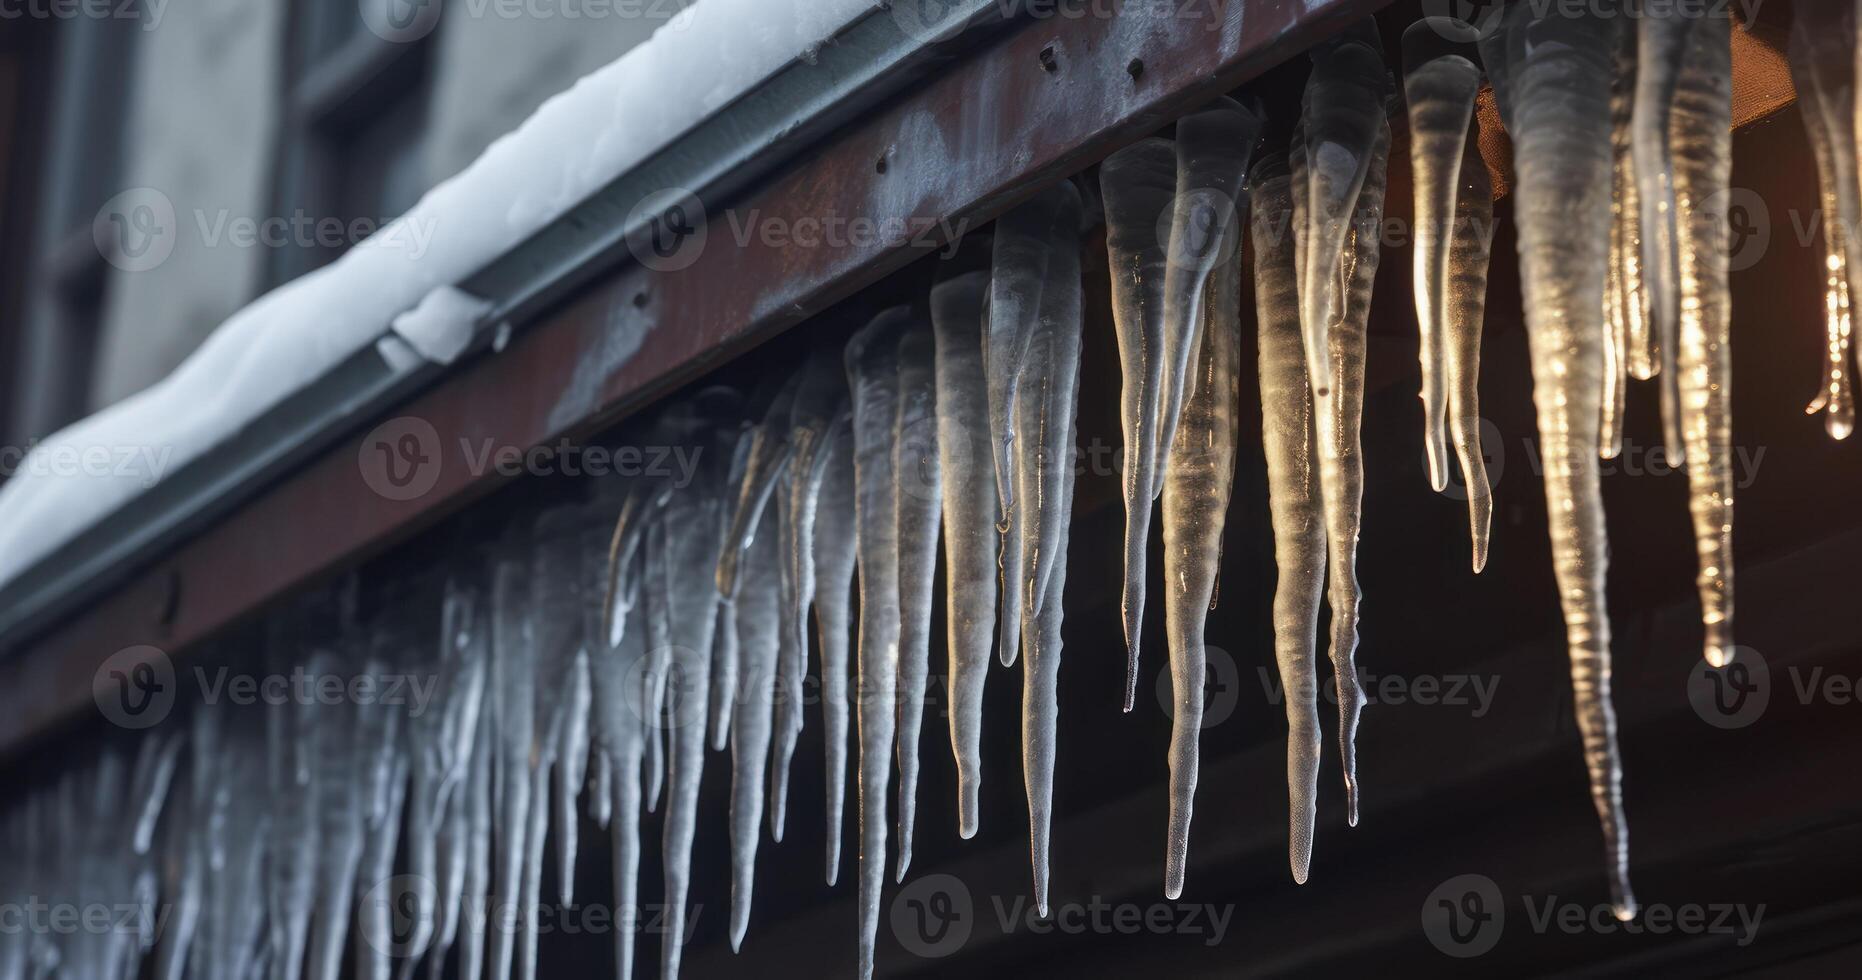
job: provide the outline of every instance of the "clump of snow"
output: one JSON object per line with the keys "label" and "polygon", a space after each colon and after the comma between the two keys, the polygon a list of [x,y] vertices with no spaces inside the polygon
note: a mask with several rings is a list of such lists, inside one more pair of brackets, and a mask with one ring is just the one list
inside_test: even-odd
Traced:
{"label": "clump of snow", "polygon": [[[444,329],[438,305],[428,319],[415,306],[458,302],[444,291],[537,231],[700,121],[798,57],[810,57],[824,40],[877,5],[874,0],[701,0],[666,23],[647,41],[543,104],[521,127],[496,141],[467,169],[428,192],[409,212],[331,264],[262,296],[224,322],[202,346],[163,381],[42,440],[33,450],[42,460],[100,451],[139,461],[102,475],[94,469],[25,464],[0,491],[0,584],[6,583],[148,486],[168,476],[383,334],[397,317],[412,311],[404,338],[425,355],[429,339],[442,351],[455,338]],[[423,255],[400,226],[434,229]]]}
{"label": "clump of snow", "polygon": [[436,289],[428,294],[415,309],[396,316],[391,325],[393,330],[424,358],[431,361],[450,364],[470,344],[476,323],[490,312],[493,304],[449,284]]}

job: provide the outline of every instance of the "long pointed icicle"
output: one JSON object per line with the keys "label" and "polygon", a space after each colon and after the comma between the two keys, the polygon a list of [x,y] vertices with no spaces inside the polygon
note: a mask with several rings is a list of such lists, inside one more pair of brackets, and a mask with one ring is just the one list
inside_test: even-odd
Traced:
{"label": "long pointed icicle", "polygon": [[943,488],[938,442],[935,372],[935,337],[930,323],[920,319],[900,338],[898,352],[898,404],[894,430],[895,518],[899,568],[900,641],[899,645],[897,749],[899,772],[898,816],[899,844],[895,880],[902,882],[911,860],[915,820],[922,719],[929,664],[929,641]]}
{"label": "long pointed icicle", "polygon": [[1681,314],[1678,357],[1681,421],[1699,568],[1697,579],[1704,629],[1704,659],[1714,667],[1726,666],[1733,654],[1733,485],[1730,404],[1730,289],[1728,279],[1728,205],[1731,164],[1731,24],[1718,17],[1704,17],[1691,33],[1677,89],[1672,135],[1677,205],[1681,213]]}
{"label": "long pointed icicle", "polygon": [[1060,485],[1072,481],[1075,455],[1071,434],[1073,395],[1077,380],[1080,341],[1073,335],[1081,329],[1083,300],[1080,274],[1079,231],[1082,221],[1082,200],[1071,180],[1063,182],[1068,189],[1051,231],[1048,281],[1043,290],[1040,331],[1060,334],[1048,340],[1048,363],[1032,364],[1024,380],[1037,379],[1048,388],[1050,399],[1065,399],[1067,427],[1063,430],[1050,416],[1062,410],[1062,403],[1050,401],[1039,416],[1043,430],[1020,452],[1017,466],[1026,466],[1038,456],[1038,478],[1032,485],[1018,475],[1018,483],[1040,496],[1028,501],[1020,527],[1023,565],[1022,612],[1024,620],[1040,612],[1048,593],[1046,585],[1065,553],[1057,544],[1070,514],[1053,503],[1060,498]]}
{"label": "long pointed icicle", "polygon": [[[1577,721],[1584,746],[1593,799],[1603,829],[1610,889],[1617,917],[1628,920],[1636,910],[1627,875],[1627,831],[1621,799],[1621,767],[1610,695],[1610,642],[1604,589],[1608,555],[1599,480],[1598,435],[1604,336],[1603,291],[1608,248],[1611,176],[1609,86],[1615,20],[1596,16],[1568,17],[1549,15],[1534,21],[1528,5],[1515,5],[1507,16],[1508,47],[1524,52],[1527,31],[1535,42],[1514,66],[1513,117],[1520,229],[1518,242],[1554,568],[1565,617]],[[1652,68],[1646,56],[1639,69]]]}
{"label": "long pointed icicle", "polygon": [[948,683],[950,694],[950,737],[958,775],[958,816],[960,837],[970,840],[978,830],[980,807],[983,694],[995,624],[997,515],[993,454],[986,452],[989,430],[981,342],[988,273],[973,271],[938,284],[931,292],[931,314],[935,331],[937,403],[947,591]]}
{"label": "long pointed icicle", "polygon": [[458,906],[449,915],[450,926],[442,926],[440,945],[435,948],[430,975],[437,975],[444,963],[443,950],[458,943],[460,980],[479,980],[484,966],[486,917],[485,911],[489,907],[494,809],[493,773],[499,749],[493,687],[488,690],[465,788],[466,825],[465,866]]}
{"label": "long pointed icicle", "polygon": [[1075,422],[1082,327],[1082,292],[1077,241],[1081,205],[1076,193],[1064,201],[1056,224],[1037,334],[1031,346],[1030,372],[1020,389],[1016,425],[1030,442],[1016,457],[1024,595],[1021,629],[1025,648],[1022,731],[1024,779],[1030,823],[1031,860],[1036,908],[1041,916],[1047,915],[1053,783],[1057,741],[1058,690],[1065,555],[1070,528],[1076,451]]}
{"label": "long pointed icicle", "polygon": [[1333,665],[1339,713],[1338,735],[1346,793],[1347,822],[1357,825],[1361,792],[1355,760],[1355,739],[1364,699],[1354,657],[1358,641],[1358,608],[1361,592],[1356,573],[1356,551],[1361,521],[1363,462],[1359,441],[1364,396],[1368,322],[1374,277],[1379,263],[1383,204],[1390,133],[1386,122],[1373,144],[1372,157],[1347,237],[1347,263],[1340,266],[1341,316],[1329,328],[1334,390],[1329,413],[1321,413],[1318,434],[1322,491],[1328,526],[1328,604],[1331,612],[1329,656]]}
{"label": "long pointed icicle", "polygon": [[675,674],[668,678],[667,808],[662,858],[665,882],[665,925],[661,951],[662,977],[672,980],[678,975],[684,941],[691,854],[696,830],[698,794],[704,763],[709,680],[719,597],[715,587],[715,562],[724,529],[724,502],[716,486],[694,485],[673,498],[665,514],[668,559],[666,567]]}
{"label": "long pointed icicle", "polygon": [[[630,980],[639,909],[637,899],[640,850],[639,827],[642,806],[640,782],[645,730],[641,712],[641,691],[637,687],[646,650],[645,609],[636,601],[641,579],[638,569],[641,559],[637,551],[628,555],[618,580],[624,583],[623,591],[604,600],[611,605],[599,611],[602,623],[618,621],[621,629],[602,635],[615,637],[613,643],[592,643],[590,658],[592,723],[597,745],[613,766],[609,827],[612,851],[613,907],[617,919],[615,930],[616,978]],[[585,581],[599,573],[608,560],[597,539],[585,541]]]}
{"label": "long pointed icicle", "polygon": [[1481,79],[1474,49],[1475,29],[1465,22],[1445,17],[1426,17],[1411,25],[1403,34],[1404,84],[1410,131],[1409,150],[1415,189],[1414,295],[1420,336],[1421,380],[1425,448],[1431,486],[1439,493],[1448,487],[1449,443],[1447,432],[1448,380],[1447,376],[1449,263],[1463,157]]}
{"label": "long pointed icicle", "polygon": [[1471,127],[1468,146],[1461,159],[1461,175],[1449,255],[1449,284],[1445,299],[1449,437],[1458,458],[1469,509],[1472,571],[1482,572],[1488,559],[1493,502],[1481,441],[1479,397],[1480,359],[1488,276],[1495,225],[1490,173],[1475,147],[1476,132]]}
{"label": "long pointed icicle", "polygon": [[[790,762],[804,722],[803,685],[807,670],[809,608],[815,603],[817,584],[815,536],[824,479],[833,454],[847,396],[846,382],[838,351],[827,345],[812,352],[803,368],[791,411],[790,437],[795,452],[787,473],[787,523],[790,552],[786,559],[791,586],[790,610],[785,620],[791,633],[782,648],[776,683],[777,700],[771,775],[769,820],[773,840],[783,840]],[[843,611],[852,573],[853,543],[849,532],[845,539],[831,542],[837,553],[846,555],[839,565]],[[846,620],[842,617],[837,647],[845,667]],[[838,853],[838,812],[829,841],[829,850]],[[851,521],[850,515],[829,515],[829,521]],[[830,794],[836,784],[830,780]]]}
{"label": "long pointed icicle", "polygon": [[532,736],[535,702],[535,675],[531,665],[534,625],[530,605],[530,569],[521,551],[521,539],[513,535],[494,565],[493,616],[494,710],[499,743],[494,772],[496,786],[494,851],[495,869],[492,880],[495,919],[486,926],[491,932],[488,968],[491,980],[507,980],[511,975],[520,915],[520,893],[530,809]]}
{"label": "long pointed icicle", "polygon": [[730,734],[733,762],[729,820],[732,875],[730,914],[730,940],[734,952],[740,948],[749,923],[759,836],[763,823],[765,778],[771,734],[775,674],[781,638],[779,631],[783,555],[775,525],[781,518],[777,511],[765,511],[759,528],[754,524],[748,529],[753,544],[740,558],[735,583],[740,589],[737,599],[742,696]]}
{"label": "long pointed icicle", "polygon": [[1846,439],[1855,425],[1849,236],[1856,227],[1857,168],[1849,148],[1856,145],[1857,125],[1854,106],[1862,102],[1853,98],[1855,63],[1849,59],[1856,34],[1855,12],[1841,3],[1802,3],[1795,9],[1787,51],[1802,116],[1818,171],[1825,263],[1825,343],[1824,368],[1817,395],[1806,412],[1826,411],[1826,431],[1835,439]]}
{"label": "long pointed icicle", "polygon": [[1199,740],[1203,718],[1206,659],[1204,626],[1215,595],[1222,552],[1222,538],[1232,489],[1237,431],[1237,378],[1240,344],[1240,215],[1226,225],[1219,263],[1209,278],[1195,375],[1186,382],[1189,391],[1168,460],[1162,495],[1167,628],[1173,693],[1172,734],[1169,752],[1171,809],[1166,858],[1165,896],[1174,902],[1182,893],[1187,865],[1191,819],[1198,776]]}
{"label": "long pointed icicle", "polygon": [[[858,536],[854,447],[850,415],[841,417],[828,450],[813,545],[817,584],[814,608],[819,638],[820,660],[819,677],[825,763],[825,881],[831,886],[838,881],[845,807],[852,705],[849,700],[851,598]],[[777,814],[775,838],[780,841],[780,818]]]}
{"label": "long pointed icicle", "polygon": [[1316,632],[1325,571],[1326,542],[1314,438],[1315,422],[1303,351],[1294,241],[1293,194],[1285,158],[1266,157],[1256,166],[1251,181],[1263,442],[1278,576],[1273,603],[1274,643],[1288,721],[1289,858],[1294,881],[1305,883],[1310,867],[1321,740],[1317,707]]}
{"label": "long pointed icicle", "polygon": [[646,731],[646,748],[643,779],[645,791],[644,802],[647,812],[655,812],[663,793],[666,764],[666,719],[664,701],[673,648],[671,602],[668,569],[666,520],[662,515],[646,528],[641,588],[645,617],[647,652],[643,670],[641,711]]}
{"label": "long pointed icicle", "polygon": [[[1699,18],[1699,11],[1680,6],[1653,5],[1632,23],[1639,32],[1635,100],[1632,115],[1632,148],[1643,237],[1642,271],[1659,358],[1659,387],[1669,463],[1685,463],[1685,450],[1680,425],[1676,363],[1680,314],[1678,214],[1673,183],[1674,165],[1670,140],[1671,119],[1687,38]],[[1509,42],[1509,48],[1518,51],[1526,44],[1523,36]]]}
{"label": "long pointed icicle", "polygon": [[898,337],[912,322],[909,308],[895,307],[880,314],[849,341],[845,355],[854,408],[853,430],[859,558],[860,624],[857,677],[859,740],[859,966],[862,979],[872,977],[885,865],[887,830],[886,806],[894,741],[899,632],[898,548],[894,517],[896,484],[891,448],[899,398]]}
{"label": "long pointed icicle", "polygon": [[1304,240],[1296,243],[1296,254],[1304,267],[1301,283],[1302,331],[1315,412],[1318,458],[1327,527],[1331,651],[1340,721],[1338,736],[1346,786],[1348,823],[1355,826],[1359,810],[1359,787],[1355,763],[1355,734],[1364,699],[1355,666],[1359,590],[1355,569],[1363,477],[1358,437],[1362,411],[1366,333],[1371,288],[1379,258],[1383,191],[1389,139],[1381,60],[1375,46],[1374,27],[1361,27],[1314,56],[1314,73],[1307,85],[1298,135],[1304,146],[1292,156],[1294,180],[1304,183],[1304,194],[1296,188],[1295,213],[1305,228]]}
{"label": "long pointed icicle", "polygon": [[[1015,457],[1021,453],[1014,421],[1022,375],[1031,361],[1028,348],[1036,331],[1057,233],[1063,221],[1059,213],[1070,206],[1076,217],[1079,210],[1079,192],[1070,181],[1059,181],[996,221],[993,243],[991,288],[986,320],[984,356],[991,419],[992,443],[1001,512],[1001,612],[998,625],[998,655],[1004,667],[1015,663],[1022,633],[1021,620],[1027,600],[1024,595],[1022,537],[1014,531],[1020,503],[1015,498]],[[1069,243],[1077,233],[1077,218],[1063,229]]]}
{"label": "long pointed icicle", "polygon": [[1147,138],[1117,151],[1100,166],[1100,185],[1105,204],[1113,319],[1118,341],[1121,370],[1121,426],[1124,454],[1121,493],[1125,506],[1124,579],[1121,610],[1128,657],[1124,711],[1131,711],[1137,678],[1138,650],[1145,601],[1147,549],[1158,475],[1157,431],[1163,387],[1164,290],[1168,237],[1159,231],[1176,189],[1176,153],[1169,140]]}

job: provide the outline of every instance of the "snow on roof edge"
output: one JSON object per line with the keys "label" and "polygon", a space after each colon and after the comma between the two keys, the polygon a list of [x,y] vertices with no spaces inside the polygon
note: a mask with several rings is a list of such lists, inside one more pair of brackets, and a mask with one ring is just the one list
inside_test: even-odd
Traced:
{"label": "snow on roof edge", "polygon": [[[701,0],[672,18],[647,40],[543,103],[519,128],[493,142],[469,167],[428,191],[413,208],[328,266],[272,290],[225,320],[198,349],[162,381],[39,441],[0,492],[0,585],[8,584],[57,549],[379,337],[396,317],[413,310],[434,291],[454,286],[793,60],[804,56],[876,5],[876,0]],[[434,229],[429,242],[399,232],[406,227]]]}

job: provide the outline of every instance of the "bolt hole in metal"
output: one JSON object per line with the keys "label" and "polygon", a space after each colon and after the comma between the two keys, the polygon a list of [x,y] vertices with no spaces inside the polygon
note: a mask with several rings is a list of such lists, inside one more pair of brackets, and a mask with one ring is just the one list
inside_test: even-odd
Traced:
{"label": "bolt hole in metal", "polygon": [[882,175],[888,172],[888,163],[886,158],[883,156],[876,161],[875,168],[877,173]]}
{"label": "bolt hole in metal", "polygon": [[1057,64],[1054,46],[1050,44],[1042,49],[1039,54],[1039,61],[1043,71],[1051,74],[1057,70]]}
{"label": "bolt hole in metal", "polygon": [[1139,80],[1143,73],[1145,67],[1142,59],[1137,58],[1133,58],[1127,66],[1126,71],[1130,78],[1135,82]]}

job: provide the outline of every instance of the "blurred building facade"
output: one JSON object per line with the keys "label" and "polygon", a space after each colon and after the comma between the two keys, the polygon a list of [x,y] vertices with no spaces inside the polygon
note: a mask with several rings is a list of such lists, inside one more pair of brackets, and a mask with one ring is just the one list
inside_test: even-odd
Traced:
{"label": "blurred building facade", "polygon": [[412,205],[427,189],[466,166],[494,139],[519,125],[542,101],[644,40],[692,0],[7,0],[0,28],[0,440],[18,447],[151,385],[179,364],[221,321],[269,289],[321,266]]}

